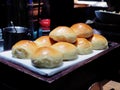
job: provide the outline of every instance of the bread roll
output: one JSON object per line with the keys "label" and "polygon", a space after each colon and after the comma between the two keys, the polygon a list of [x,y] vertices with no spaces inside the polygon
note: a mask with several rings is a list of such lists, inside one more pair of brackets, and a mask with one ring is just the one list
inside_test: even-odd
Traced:
{"label": "bread roll", "polygon": [[78,52],[78,54],[82,55],[89,54],[93,52],[92,43],[85,38],[77,38],[77,40],[75,44],[77,48]]}
{"label": "bread roll", "polygon": [[12,46],[12,56],[16,58],[24,59],[28,59],[32,57],[31,56],[38,47],[37,46],[33,41],[27,40],[21,40],[19,41],[15,44]]}
{"label": "bread roll", "polygon": [[71,27],[76,34],[78,38],[88,38],[92,36],[93,35],[93,31],[92,27],[91,27],[88,25],[84,23],[75,23],[77,24],[73,24]]}
{"label": "bread roll", "polygon": [[62,65],[63,61],[63,54],[57,50],[53,48],[49,47],[39,47],[33,55],[31,60],[33,65],[40,68],[52,68],[57,67]]}
{"label": "bread roll", "polygon": [[105,49],[108,47],[108,43],[107,39],[103,36],[99,34],[95,34],[89,39],[91,42],[94,50],[98,50]]}
{"label": "bread roll", "polygon": [[54,39],[53,41],[49,36],[41,36],[34,41],[39,47],[41,47],[46,46],[44,47],[49,46],[50,46],[54,43]]}
{"label": "bread roll", "polygon": [[63,53],[63,60],[72,60],[77,58],[78,57],[77,50],[76,46],[70,43],[66,42],[58,42],[52,45],[52,47],[56,49],[57,50],[58,50]]}
{"label": "bread roll", "polygon": [[58,41],[63,41],[71,43],[74,43],[76,40],[76,35],[70,27],[64,26],[59,26],[57,27],[50,32],[49,35],[53,40]]}

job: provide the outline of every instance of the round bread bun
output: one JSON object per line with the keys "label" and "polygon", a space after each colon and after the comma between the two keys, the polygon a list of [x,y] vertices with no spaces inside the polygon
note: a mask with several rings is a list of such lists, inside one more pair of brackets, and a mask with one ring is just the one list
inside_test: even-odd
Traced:
{"label": "round bread bun", "polygon": [[57,27],[50,32],[49,35],[53,40],[58,41],[63,41],[71,43],[74,43],[76,40],[76,35],[70,27],[64,26],[59,26]]}
{"label": "round bread bun", "polygon": [[94,50],[99,50],[108,48],[108,43],[107,39],[103,36],[99,34],[95,34],[89,39],[92,44]]}
{"label": "round bread bun", "polygon": [[48,36],[41,36],[34,41],[36,44],[37,45],[40,47],[46,46],[45,47],[47,46],[51,46],[54,42],[55,43],[53,39],[52,39]]}
{"label": "round bread bun", "polygon": [[58,42],[54,44],[53,43],[52,47],[59,51],[63,53],[63,60],[72,60],[77,58],[78,57],[77,50],[76,46],[70,43],[66,42]]}
{"label": "round bread bun", "polygon": [[88,40],[85,38],[77,38],[77,40],[75,44],[77,48],[78,52],[78,54],[82,55],[89,54],[93,52],[92,43]]}
{"label": "round bread bun", "polygon": [[39,47],[35,52],[32,57],[31,61],[34,66],[41,68],[52,68],[57,67],[62,65],[63,61],[63,54],[57,50],[53,48],[49,47]]}
{"label": "round bread bun", "polygon": [[73,24],[71,27],[76,34],[78,38],[88,38],[92,36],[93,35],[93,31],[92,27],[91,27],[88,25],[84,23],[75,23],[77,24]]}
{"label": "round bread bun", "polygon": [[38,47],[37,46],[33,41],[27,40],[21,40],[19,41],[12,46],[12,56],[16,58],[24,59],[28,59],[32,57],[31,56]]}

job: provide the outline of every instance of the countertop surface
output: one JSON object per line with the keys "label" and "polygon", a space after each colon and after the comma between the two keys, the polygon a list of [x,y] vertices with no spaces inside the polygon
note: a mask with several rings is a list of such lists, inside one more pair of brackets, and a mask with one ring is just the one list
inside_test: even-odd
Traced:
{"label": "countertop surface", "polygon": [[82,1],[74,0],[75,8],[80,7],[106,7],[104,8],[108,7],[107,3],[104,1]]}

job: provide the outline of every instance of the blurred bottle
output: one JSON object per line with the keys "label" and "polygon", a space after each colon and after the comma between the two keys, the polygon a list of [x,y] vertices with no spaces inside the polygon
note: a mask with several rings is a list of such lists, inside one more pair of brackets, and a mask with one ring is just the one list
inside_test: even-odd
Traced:
{"label": "blurred bottle", "polygon": [[51,23],[50,18],[50,5],[49,0],[41,0],[40,5],[40,10],[39,14],[40,12],[39,16],[40,18],[39,19],[40,31],[41,29],[43,33],[42,34],[44,35],[49,34],[50,30],[50,21]]}

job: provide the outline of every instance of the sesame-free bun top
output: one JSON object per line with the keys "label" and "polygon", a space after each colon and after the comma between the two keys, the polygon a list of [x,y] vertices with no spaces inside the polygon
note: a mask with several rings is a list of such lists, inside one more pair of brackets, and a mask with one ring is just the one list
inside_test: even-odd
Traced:
{"label": "sesame-free bun top", "polygon": [[31,57],[34,52],[38,47],[37,46],[33,41],[27,40],[21,40],[19,41],[12,46],[12,56],[16,58],[24,59],[28,59],[31,58]]}
{"label": "sesame-free bun top", "polygon": [[37,45],[40,47],[47,46],[51,46],[54,42],[55,41],[48,36],[41,36],[39,37],[34,41],[36,44]]}
{"label": "sesame-free bun top", "polygon": [[88,38],[92,36],[93,35],[93,31],[92,27],[87,24],[83,23],[75,23],[77,24],[73,24],[71,27],[79,39],[80,38]]}
{"label": "sesame-free bun top", "polygon": [[66,42],[58,42],[54,44],[50,47],[52,47],[59,51],[63,53],[63,60],[73,60],[77,58],[78,56],[77,50],[76,46],[70,43]]}
{"label": "sesame-free bun top", "polygon": [[95,34],[89,39],[92,44],[94,50],[99,50],[108,48],[108,41],[107,40],[103,35],[99,34]]}
{"label": "sesame-free bun top", "polygon": [[65,26],[59,26],[57,27],[50,32],[49,34],[50,38],[51,38],[56,41],[63,41],[71,43],[74,43],[76,40],[76,35],[73,30],[69,27]]}
{"label": "sesame-free bun top", "polygon": [[62,65],[63,61],[63,54],[57,50],[53,48],[49,47],[39,47],[35,52],[32,57],[31,61],[34,66],[41,68],[54,68]]}
{"label": "sesame-free bun top", "polygon": [[92,43],[88,40],[85,38],[77,38],[77,40],[75,44],[77,48],[78,54],[82,55],[89,54],[93,52]]}

